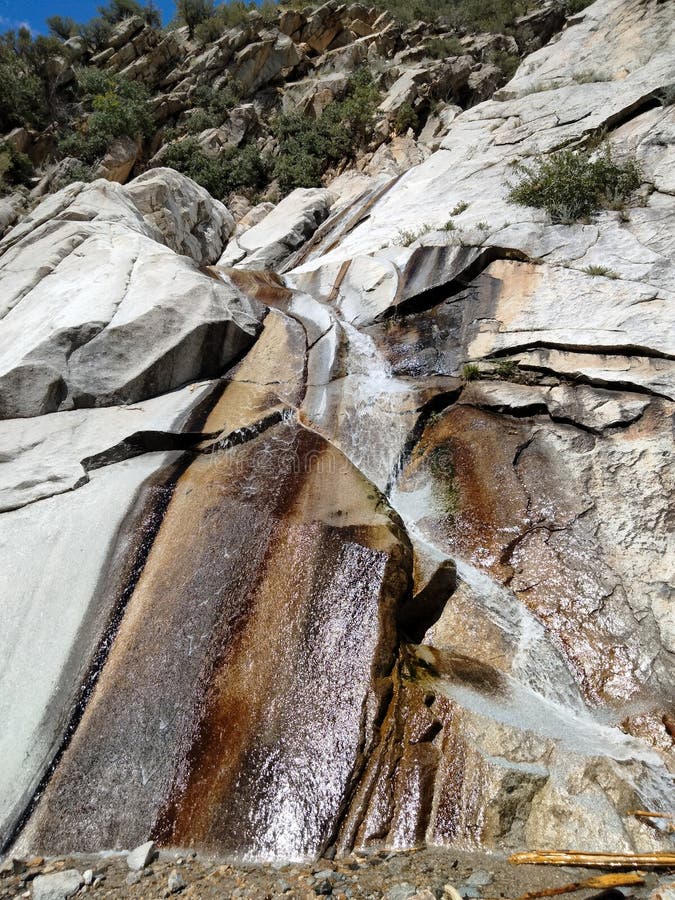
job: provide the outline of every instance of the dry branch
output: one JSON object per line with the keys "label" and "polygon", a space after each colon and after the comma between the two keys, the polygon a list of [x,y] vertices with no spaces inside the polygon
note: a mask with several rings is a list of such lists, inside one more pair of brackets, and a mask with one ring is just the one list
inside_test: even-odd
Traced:
{"label": "dry branch", "polygon": [[579,882],[569,883],[563,886],[544,889],[537,891],[528,892],[519,896],[516,900],[534,900],[538,898],[549,897],[584,889],[591,888],[605,889],[613,887],[644,884],[644,873],[636,872],[634,873],[622,873],[594,876]]}
{"label": "dry branch", "polygon": [[508,861],[514,864],[533,864],[562,865],[605,868],[668,868],[675,867],[675,852],[663,851],[651,853],[611,853],[567,851],[539,850],[530,852],[520,852],[510,856]]}

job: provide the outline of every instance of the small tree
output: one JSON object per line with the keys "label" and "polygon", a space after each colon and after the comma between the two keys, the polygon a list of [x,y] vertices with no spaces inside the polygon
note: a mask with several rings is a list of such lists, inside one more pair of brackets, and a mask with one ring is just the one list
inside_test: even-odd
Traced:
{"label": "small tree", "polygon": [[138,16],[144,19],[150,25],[154,27],[161,27],[161,16],[156,6],[151,2],[146,6],[141,5],[135,0],[111,0],[107,5],[98,7],[98,11],[101,17],[107,22],[112,25],[125,19],[134,16]]}
{"label": "small tree", "polygon": [[177,0],[177,13],[179,18],[187,25],[188,29],[189,38],[193,39],[195,28],[200,24],[213,16],[214,12],[213,0]]}
{"label": "small tree", "polygon": [[46,23],[51,33],[55,36],[65,41],[77,32],[77,25],[73,18],[66,16],[54,15],[46,18]]}

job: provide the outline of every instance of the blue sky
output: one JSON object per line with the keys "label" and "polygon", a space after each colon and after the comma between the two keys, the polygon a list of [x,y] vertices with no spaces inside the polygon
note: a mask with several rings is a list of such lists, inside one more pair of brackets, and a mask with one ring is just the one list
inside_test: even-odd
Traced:
{"label": "blue sky", "polygon": [[[97,6],[104,4],[107,0],[0,0],[0,33],[26,23],[35,33],[47,33],[45,19],[49,16],[57,14],[71,17],[78,21],[86,21],[96,14]],[[174,0],[155,0],[155,4],[162,12],[164,23],[168,22],[173,16],[175,8]]]}

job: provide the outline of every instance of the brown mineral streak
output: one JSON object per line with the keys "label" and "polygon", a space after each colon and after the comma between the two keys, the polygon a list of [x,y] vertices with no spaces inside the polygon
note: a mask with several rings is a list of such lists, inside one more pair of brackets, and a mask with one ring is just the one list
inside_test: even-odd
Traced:
{"label": "brown mineral streak", "polygon": [[[250,590],[246,619],[226,647],[222,648],[220,657],[209,677],[210,688],[204,702],[205,709],[197,738],[190,751],[187,769],[187,786],[181,796],[175,797],[162,819],[157,836],[179,845],[202,844],[215,838],[211,830],[215,798],[224,801],[246,750],[254,742],[256,726],[272,692],[281,692],[280,678],[284,675],[277,669],[277,656],[271,650],[275,637],[289,638],[284,628],[293,620],[284,604],[279,601],[287,587],[287,560],[295,556],[293,544],[296,536],[291,532],[284,533],[284,522],[292,505],[295,491],[302,496],[302,488],[294,478],[284,480],[282,491],[275,497],[271,514],[276,523],[254,584]],[[299,433],[297,447],[298,459],[306,459],[309,454],[317,452],[320,440],[305,430]],[[251,653],[256,660],[256,674],[253,683],[250,672]],[[320,548],[318,540],[312,547],[314,557]],[[289,639],[296,644],[300,636],[296,634]]]}
{"label": "brown mineral streak", "polygon": [[[297,437],[296,457],[311,464],[302,467],[302,475],[288,479],[286,490],[276,498],[272,514],[276,523],[255,589],[250,592],[246,620],[223,652],[209,679],[210,685],[198,736],[189,754],[186,789],[175,797],[163,817],[157,836],[174,844],[227,848],[232,845],[231,824],[222,814],[235,781],[246,765],[245,756],[256,746],[257,728],[272,697],[283,697],[291,687],[283,681],[289,671],[279,665],[286,655],[302,657],[306,628],[312,628],[311,598],[320,588],[320,574],[340,564],[336,555],[349,534],[355,542],[374,538],[355,526],[340,527],[340,541],[329,540],[335,528],[319,520],[330,514],[330,508],[337,499],[339,479],[318,477],[322,470],[333,473],[341,460],[339,454],[316,435],[301,429]],[[282,601],[289,589],[289,562],[293,567],[293,608]],[[252,675],[250,661],[256,659],[256,672]],[[295,526],[302,525],[301,542]],[[305,548],[311,536],[311,553]],[[298,544],[305,549],[299,555]]]}

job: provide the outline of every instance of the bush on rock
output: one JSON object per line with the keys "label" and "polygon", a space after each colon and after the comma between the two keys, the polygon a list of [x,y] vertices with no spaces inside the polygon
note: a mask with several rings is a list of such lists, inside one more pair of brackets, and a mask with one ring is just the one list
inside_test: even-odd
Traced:
{"label": "bush on rock", "polygon": [[614,162],[608,150],[593,159],[588,152],[563,150],[537,160],[531,165],[519,164],[515,167],[522,179],[515,185],[510,185],[509,201],[516,204],[546,209],[554,222],[570,223],[589,216],[603,208],[618,208],[641,184],[641,174],[637,162],[632,159],[622,164]]}

